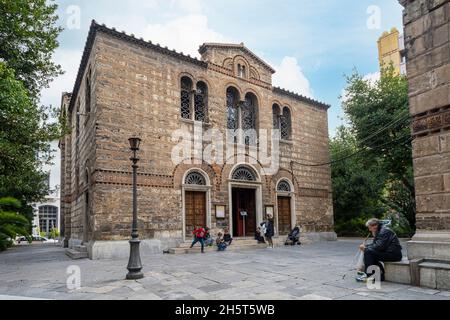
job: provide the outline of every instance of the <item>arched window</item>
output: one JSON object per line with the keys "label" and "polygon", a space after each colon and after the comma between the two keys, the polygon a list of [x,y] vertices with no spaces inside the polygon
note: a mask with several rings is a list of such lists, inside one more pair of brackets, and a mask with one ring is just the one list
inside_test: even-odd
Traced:
{"label": "arched window", "polygon": [[280,130],[280,108],[278,104],[274,104],[272,107],[273,125],[273,129],[276,130]]}
{"label": "arched window", "polygon": [[207,116],[207,106],[208,92],[207,85],[203,82],[198,82],[197,85],[197,89],[195,94],[194,105],[195,121],[206,122]]}
{"label": "arched window", "polygon": [[191,119],[191,96],[193,85],[191,79],[188,77],[182,77],[181,80],[181,107],[180,111],[181,113],[181,117],[184,119]]}
{"label": "arched window", "polygon": [[242,106],[242,122],[241,127],[244,131],[245,137],[245,145],[256,145],[257,139],[256,127],[257,119],[257,99],[255,95],[251,93],[248,93],[245,98],[245,100]]}
{"label": "arched window", "polygon": [[281,138],[284,140],[290,140],[291,138],[292,131],[291,124],[291,113],[289,109],[290,108],[285,107],[283,110],[283,115],[282,113],[280,124],[281,134]]}
{"label": "arched window", "polygon": [[80,133],[80,115],[81,117],[80,110],[80,102],[79,100],[77,104],[76,115],[76,127],[75,131],[76,133],[76,137],[78,140]]}
{"label": "arched window", "polygon": [[199,172],[195,171],[188,174],[185,179],[185,184],[188,185],[197,185],[204,186],[207,184],[206,181],[205,177]]}
{"label": "arched window", "polygon": [[89,68],[89,70],[86,77],[85,84],[85,108],[86,118],[88,118],[90,114],[91,110],[91,71]]}
{"label": "arched window", "polygon": [[239,166],[233,173],[232,178],[233,180],[246,181],[257,181],[257,176],[255,172],[250,168],[245,166]]}
{"label": "arched window", "polygon": [[277,190],[279,192],[291,192],[291,187],[288,181],[284,180],[282,180],[278,183]]}
{"label": "arched window", "polygon": [[238,129],[238,121],[239,117],[238,112],[239,94],[235,88],[230,87],[227,90],[226,96],[227,100],[227,128],[231,130],[234,130]]}
{"label": "arched window", "polygon": [[46,206],[40,206],[39,209],[39,227],[41,232],[43,232],[48,233],[57,228],[58,207],[54,206],[44,205]]}

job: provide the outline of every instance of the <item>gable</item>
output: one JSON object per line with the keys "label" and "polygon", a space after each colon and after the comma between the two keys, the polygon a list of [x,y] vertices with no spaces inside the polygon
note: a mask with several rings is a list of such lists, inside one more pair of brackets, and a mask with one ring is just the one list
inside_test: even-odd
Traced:
{"label": "gable", "polygon": [[252,52],[246,48],[244,44],[229,44],[207,43],[201,46],[199,50],[203,61],[215,64],[230,70],[235,76],[250,79],[256,79],[271,84],[272,79],[272,75],[275,71],[273,68]]}

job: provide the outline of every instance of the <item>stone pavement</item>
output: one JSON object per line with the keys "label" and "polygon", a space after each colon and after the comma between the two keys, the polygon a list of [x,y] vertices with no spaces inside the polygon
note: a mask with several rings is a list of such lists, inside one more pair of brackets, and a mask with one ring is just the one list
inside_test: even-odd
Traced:
{"label": "stone pavement", "polygon": [[[353,261],[358,245],[361,241],[352,239],[317,243],[302,246],[232,252],[180,255],[158,255],[142,257],[145,279],[130,282],[125,280],[127,260],[105,260],[101,261],[81,260],[71,260],[66,257],[62,248],[50,245],[17,247],[0,254],[0,299],[27,299],[31,298],[58,299],[147,299],[151,300],[168,299],[212,299],[255,300],[276,299],[323,300],[327,299],[348,300],[410,300],[450,300],[450,292],[445,292],[384,282],[380,290],[369,290],[364,284],[356,283],[354,279]],[[81,273],[81,288],[77,290],[68,290],[66,283],[68,276],[66,269],[71,266],[78,266]]]}

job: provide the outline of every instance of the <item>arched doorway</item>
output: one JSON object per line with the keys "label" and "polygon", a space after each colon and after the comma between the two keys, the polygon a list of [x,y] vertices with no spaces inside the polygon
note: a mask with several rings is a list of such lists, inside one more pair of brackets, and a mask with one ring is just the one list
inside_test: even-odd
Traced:
{"label": "arched doorway", "polygon": [[231,208],[230,213],[230,231],[234,237],[252,237],[255,235],[256,227],[262,220],[262,195],[260,179],[256,170],[252,167],[248,165],[237,165],[231,172],[229,188],[230,202],[229,207]]}
{"label": "arched doorway", "polygon": [[296,223],[294,205],[293,189],[292,184],[288,179],[282,179],[278,181],[276,190],[277,194],[277,215],[278,235],[287,235],[292,230]]}
{"label": "arched doorway", "polygon": [[203,227],[210,226],[211,222],[210,207],[210,182],[207,174],[203,171],[199,169],[194,169],[187,171],[183,179],[182,191],[183,195],[183,238],[186,239],[191,237],[196,226],[201,226]]}

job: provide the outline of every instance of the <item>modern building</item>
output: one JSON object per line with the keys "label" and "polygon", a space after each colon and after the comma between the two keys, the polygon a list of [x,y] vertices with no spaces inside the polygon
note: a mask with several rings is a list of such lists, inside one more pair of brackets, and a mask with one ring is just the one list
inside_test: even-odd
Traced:
{"label": "modern building", "polygon": [[397,74],[406,74],[406,53],[404,43],[404,37],[396,28],[392,28],[390,32],[384,32],[378,41],[378,46],[379,62],[380,68],[388,66],[392,63],[393,66]]}
{"label": "modern building", "polygon": [[199,48],[200,60],[98,24],[92,22],[73,92],[63,95],[62,109],[72,131],[60,141],[62,155],[61,168],[61,205],[66,243],[70,248],[85,245],[92,259],[128,256],[132,214],[132,183],[129,138],[138,135],[142,140],[139,153],[138,186],[138,221],[142,255],[175,247],[191,238],[194,227],[200,225],[210,227],[213,234],[228,227],[234,237],[253,237],[256,229],[268,213],[274,216],[277,235],[287,235],[296,224],[300,225],[305,235],[315,239],[334,240],[330,161],[327,115],[328,105],[272,85],[273,68],[242,44],[205,43]]}
{"label": "modern building", "polygon": [[59,141],[53,141],[51,144],[52,155],[53,157],[52,161],[53,165],[44,165],[42,169],[44,172],[48,173],[48,183],[50,191],[43,202],[33,204],[34,214],[33,225],[32,234],[37,236],[41,232],[48,234],[50,232],[54,229],[60,231],[60,172],[61,174],[60,168],[61,158],[60,156]]}

